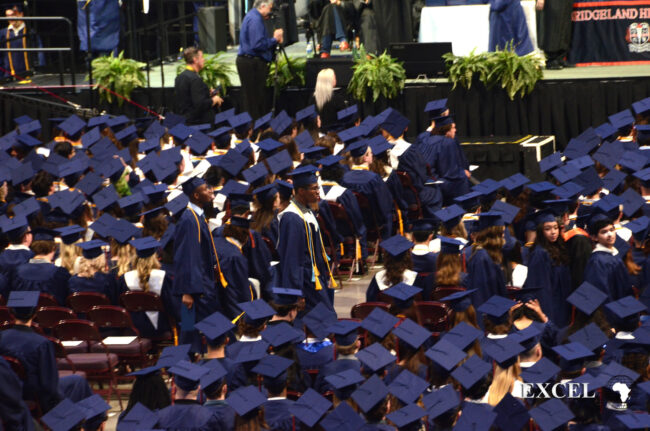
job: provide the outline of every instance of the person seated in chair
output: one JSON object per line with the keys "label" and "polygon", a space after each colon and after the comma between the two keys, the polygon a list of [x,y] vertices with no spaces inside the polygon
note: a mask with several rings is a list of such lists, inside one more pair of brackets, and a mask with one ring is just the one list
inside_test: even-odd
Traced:
{"label": "person seated in chair", "polygon": [[342,52],[350,50],[350,45],[347,39],[347,30],[352,17],[350,12],[354,12],[354,8],[349,9],[347,4],[353,3],[340,0],[315,0],[310,5],[311,14],[313,18],[317,20],[315,24],[317,32],[320,36],[320,58],[329,58],[333,41],[337,39],[340,43],[339,48]]}

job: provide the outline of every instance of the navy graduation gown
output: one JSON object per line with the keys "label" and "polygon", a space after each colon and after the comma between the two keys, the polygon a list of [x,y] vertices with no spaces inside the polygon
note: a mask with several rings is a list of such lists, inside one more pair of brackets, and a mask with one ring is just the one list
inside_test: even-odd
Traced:
{"label": "navy graduation gown", "polygon": [[219,429],[219,420],[213,413],[211,409],[207,408],[195,401],[191,400],[176,400],[174,405],[171,405],[158,411],[158,427],[169,431],[173,430],[194,431],[207,431]]}
{"label": "navy graduation gown", "polygon": [[361,361],[354,359],[338,359],[329,363],[322,368],[314,384],[314,389],[321,394],[334,389],[325,379],[325,377],[340,373],[349,370],[353,370],[361,372]]}
{"label": "navy graduation gown", "polygon": [[34,255],[34,254],[29,248],[21,246],[13,246],[17,248],[8,248],[0,253],[0,274],[4,275],[11,286],[13,283],[14,275],[16,268],[20,265],[28,262]]}
{"label": "navy graduation gown", "polygon": [[296,351],[297,361],[303,370],[314,369],[321,370],[325,365],[334,361],[334,347],[331,341],[318,341],[320,342],[308,343],[299,343],[296,347]]}
{"label": "navy graduation gown", "polygon": [[34,429],[33,421],[30,412],[22,398],[22,394],[23,386],[17,375],[13,371],[8,363],[2,358],[0,358],[0,387],[0,430],[3,424],[7,430],[21,430],[30,431]]}
{"label": "navy graduation gown", "polygon": [[59,267],[51,263],[30,263],[28,262],[17,267],[15,273],[14,285],[13,289],[20,291],[39,291],[53,295],[57,302],[61,305],[65,305],[68,292],[68,281],[70,278],[70,274],[65,268]]}
{"label": "navy graduation gown", "polygon": [[[33,69],[32,61],[33,57],[30,53],[21,51],[16,51],[12,52],[3,52],[0,64],[8,72],[0,71],[0,76],[10,76],[13,74],[20,78],[24,77],[24,73]],[[7,48],[7,44],[11,48],[15,49],[41,47],[40,39],[36,36],[30,35],[24,24],[21,29],[15,30],[12,28],[7,27],[0,30],[0,44],[3,48]],[[39,52],[37,57],[39,65],[44,65],[45,61],[44,53]]]}
{"label": "navy graduation gown", "polygon": [[23,399],[30,400],[37,400],[44,414],[59,403],[60,399],[58,384],[59,380],[53,344],[46,338],[34,332],[32,328],[20,325],[16,325],[0,333],[0,354],[15,357],[23,364],[26,377],[23,388]]}
{"label": "navy graduation gown", "polygon": [[524,288],[542,288],[537,295],[543,312],[554,322],[560,327],[566,326],[570,323],[571,305],[565,300],[572,293],[572,286],[570,270],[567,265],[555,265],[548,252],[542,246],[537,246],[532,249],[528,259],[528,271],[527,278],[524,284]]}
{"label": "navy graduation gown", "polygon": [[236,304],[250,301],[256,298],[248,278],[248,271],[249,265],[248,261],[238,246],[229,242],[227,238],[221,237],[215,239],[215,244],[219,258],[222,272],[228,283],[227,287],[223,293],[223,298],[222,311],[226,317],[232,320],[241,314],[241,310]]}
{"label": "navy graduation gown", "polygon": [[392,236],[392,212],[393,204],[390,191],[380,176],[377,174],[368,170],[364,170],[352,169],[344,174],[342,179],[341,184],[354,192],[360,193],[368,199],[373,214],[362,213],[366,227],[374,225],[374,219],[380,227],[383,225],[382,236],[386,238]]}
{"label": "navy graduation gown", "polygon": [[[161,286],[151,287],[151,275],[149,280],[150,285],[148,291],[156,294],[160,297],[165,309],[164,313],[158,313],[156,327],[152,321],[155,317],[150,318],[146,312],[134,312],[130,313],[133,324],[138,330],[141,336],[147,338],[159,337],[166,333],[171,331],[168,318],[163,314],[171,313],[177,322],[179,319],[177,312],[180,306],[178,299],[172,296],[172,281],[165,271]],[[131,283],[127,283],[126,278],[137,277],[137,271],[131,271],[119,277],[118,286],[120,295],[131,290],[136,291],[141,291],[139,284],[139,279],[137,285],[129,287]],[[159,274],[164,272],[160,270]]]}
{"label": "navy graduation gown", "polygon": [[2,274],[0,274],[0,295],[6,299],[12,289],[11,285],[10,285],[6,276]]}
{"label": "navy graduation gown", "polygon": [[212,361],[217,361],[229,373],[225,376],[229,391],[233,391],[242,386],[245,386],[247,380],[240,364],[236,364],[232,359],[228,357],[213,359],[204,359],[199,363],[207,368],[211,368],[210,363]]}
{"label": "navy graduation gown", "polygon": [[584,280],[590,283],[609,295],[608,302],[617,300],[632,294],[632,287],[626,267],[622,260],[610,253],[596,249],[592,254],[585,268],[584,276]]}
{"label": "navy graduation gown", "polygon": [[[367,231],[359,205],[354,193],[346,188],[342,193],[338,193],[334,201],[343,206],[352,224],[353,230],[352,232],[345,223],[335,223],[337,232],[344,237],[354,236],[359,238],[363,258],[367,258]],[[323,191],[325,195],[325,199],[329,201],[328,196],[334,185],[325,183],[323,185]],[[326,202],[322,200],[319,204],[319,208],[326,206]],[[336,186],[341,187],[337,183]]]}
{"label": "navy graduation gown", "polygon": [[441,189],[444,201],[444,205],[448,205],[452,203],[454,198],[465,194],[469,192],[469,182],[464,171],[469,169],[469,165],[457,139],[436,136],[431,139],[426,150],[423,151],[427,156],[426,160],[433,171],[436,177],[444,180]]}
{"label": "navy graduation gown", "polygon": [[528,33],[528,29],[523,9],[519,1],[511,0],[490,0],[490,12],[489,19],[490,23],[489,40],[489,51],[503,50],[511,42],[516,53],[521,56],[531,53],[534,49]]}
{"label": "navy graduation gown", "polygon": [[423,272],[430,273],[435,273],[436,271],[437,253],[430,252],[423,254],[418,254],[412,253],[411,256],[413,266],[412,270],[419,273]]}
{"label": "navy graduation gown", "polygon": [[467,290],[477,289],[472,295],[472,303],[476,309],[493,295],[507,296],[504,273],[500,266],[495,263],[484,249],[477,249],[470,258],[468,264],[468,275],[466,281]]}
{"label": "navy graduation gown", "polygon": [[[278,244],[278,251],[280,259],[278,271],[279,286],[302,290],[306,303],[306,311],[311,310],[317,303],[321,302],[328,308],[333,310],[333,305],[328,291],[329,277],[328,266],[324,259],[320,232],[315,217],[311,211],[301,216],[297,212],[301,211],[296,203],[292,202],[280,215],[280,234]],[[321,290],[316,290],[315,278],[310,250],[312,250],[314,262],[319,272]]]}
{"label": "navy graduation gown", "polygon": [[269,400],[264,403],[264,417],[267,424],[272,430],[285,431],[293,431],[294,427],[295,421],[288,409],[294,404],[294,401],[286,399],[279,399]]}
{"label": "navy graduation gown", "polygon": [[97,292],[106,295],[113,305],[118,305],[119,303],[118,299],[119,293],[117,282],[111,274],[98,272],[92,277],[81,277],[76,275],[71,277],[68,282],[68,286],[69,294],[77,292]]}
{"label": "navy graduation gown", "polygon": [[406,172],[411,179],[413,185],[417,192],[423,211],[427,217],[434,217],[434,213],[442,207],[443,197],[441,192],[437,186],[425,186],[424,184],[429,180],[429,176],[427,170],[426,162],[422,155],[417,148],[411,145],[405,152],[398,157],[399,163],[397,170]]}
{"label": "navy graduation gown", "polygon": [[[262,299],[269,300],[272,298],[270,290],[272,278],[271,265],[273,259],[271,251],[267,246],[260,233],[250,229],[250,238],[242,248],[244,254],[248,262],[249,277],[256,279],[260,282],[260,290]],[[276,239],[277,241],[277,232]]]}
{"label": "navy graduation gown", "polygon": [[[213,414],[219,423],[218,430],[230,431],[235,429],[235,417],[236,413],[232,407],[224,400],[209,400],[204,403],[203,407],[212,411]],[[230,389],[230,385],[228,385],[229,391]]]}
{"label": "navy graduation gown", "polygon": [[391,194],[393,202],[396,204],[398,209],[403,212],[407,211],[409,206],[405,198],[406,195],[404,189],[396,171],[393,170],[384,181]]}

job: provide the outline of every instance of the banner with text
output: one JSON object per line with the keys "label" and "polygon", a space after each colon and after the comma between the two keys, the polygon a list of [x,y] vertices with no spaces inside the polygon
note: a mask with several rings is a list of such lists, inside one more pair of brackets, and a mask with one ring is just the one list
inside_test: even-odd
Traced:
{"label": "banner with text", "polygon": [[574,3],[572,15],[573,31],[571,50],[569,56],[569,61],[578,65],[601,65],[627,63],[637,63],[650,62],[650,0],[621,0],[615,1],[580,2]]}

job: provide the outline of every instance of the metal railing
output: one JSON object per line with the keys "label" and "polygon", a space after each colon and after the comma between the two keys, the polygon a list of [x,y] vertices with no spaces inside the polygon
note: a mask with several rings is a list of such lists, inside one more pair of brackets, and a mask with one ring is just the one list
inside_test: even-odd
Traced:
{"label": "metal railing", "polygon": [[65,73],[64,69],[63,52],[70,52],[70,73],[72,85],[76,85],[75,68],[76,62],[74,46],[74,38],[73,25],[71,20],[65,17],[57,16],[59,17],[21,17],[17,20],[16,17],[0,17],[0,22],[7,21],[24,21],[28,22],[39,21],[61,21],[67,23],[69,47],[47,47],[25,48],[0,48],[0,52],[58,52],[59,73],[61,86],[65,84],[63,77]]}

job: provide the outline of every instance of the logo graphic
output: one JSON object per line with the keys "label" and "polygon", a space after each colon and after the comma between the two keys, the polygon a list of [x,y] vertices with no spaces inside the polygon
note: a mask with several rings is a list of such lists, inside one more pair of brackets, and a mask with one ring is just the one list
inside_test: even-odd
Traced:
{"label": "logo graphic", "polygon": [[628,28],[626,34],[626,40],[629,44],[629,48],[630,52],[638,53],[650,51],[650,24],[643,22],[638,23],[634,22]]}
{"label": "logo graphic", "polygon": [[630,389],[633,383],[631,379],[626,376],[614,376],[607,382],[607,388],[619,394],[620,402],[624,404],[628,401],[630,395],[631,389]]}

